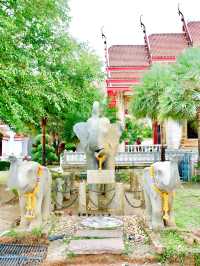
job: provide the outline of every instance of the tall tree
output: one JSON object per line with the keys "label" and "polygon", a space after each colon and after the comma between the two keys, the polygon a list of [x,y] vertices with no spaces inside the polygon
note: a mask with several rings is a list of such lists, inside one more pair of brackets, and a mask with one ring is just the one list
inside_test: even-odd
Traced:
{"label": "tall tree", "polygon": [[172,80],[171,85],[167,87],[163,94],[160,98],[160,103],[159,107],[160,111],[160,116],[162,119],[171,117],[176,120],[181,120],[186,119],[188,120],[197,119],[198,130],[198,161],[200,164],[200,48],[190,48],[185,51],[177,60],[176,64],[172,65]]}
{"label": "tall tree", "polygon": [[52,50],[61,38],[60,29],[60,23],[68,23],[69,16],[66,1],[59,0],[57,1],[52,0],[36,1],[30,0],[29,2],[21,0],[14,1],[10,0],[3,0],[0,4],[0,13],[1,17],[0,24],[1,39],[0,46],[0,74],[1,78],[0,83],[1,88],[0,105],[0,119],[17,130],[25,131],[25,127],[38,127],[40,123],[40,119],[50,112],[56,112],[60,110],[65,101],[70,99],[70,91],[66,88],[60,91],[57,89],[62,83],[60,79],[55,77],[55,74],[46,67],[51,64],[52,54],[48,51]]}
{"label": "tall tree", "polygon": [[99,61],[95,55],[85,46],[76,42],[68,33],[69,13],[68,0],[31,0],[27,1],[21,0],[2,0],[0,3],[0,31],[1,35],[0,50],[0,85],[1,89],[0,100],[0,120],[8,124],[13,128],[22,132],[32,129],[38,129],[40,126],[41,119],[48,116],[48,121],[62,121],[63,117],[62,113],[72,110],[75,114],[78,103],[79,96],[85,97],[85,102],[93,97],[94,92],[90,88],[94,87],[93,82],[100,77],[101,71]]}
{"label": "tall tree", "polygon": [[[143,118],[147,117],[151,118],[154,122],[158,120],[160,111],[159,100],[165,89],[165,88],[169,86],[171,82],[171,74],[169,66],[166,65],[154,64],[150,70],[145,74],[140,84],[133,89],[133,99],[131,104],[132,110],[133,115],[137,118]],[[163,123],[160,119],[161,129],[162,159],[164,161],[164,156],[163,135]]]}

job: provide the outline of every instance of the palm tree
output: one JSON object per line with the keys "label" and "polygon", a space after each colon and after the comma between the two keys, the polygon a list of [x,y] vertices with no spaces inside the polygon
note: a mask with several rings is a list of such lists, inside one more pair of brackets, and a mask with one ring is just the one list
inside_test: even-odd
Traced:
{"label": "palm tree", "polygon": [[177,120],[181,120],[185,119],[190,120],[197,118],[198,138],[198,163],[200,163],[200,48],[189,48],[178,58],[176,63],[171,68],[171,73],[172,81],[169,86],[168,85],[159,99],[160,103],[159,102],[160,117],[163,119],[167,118],[171,118]]}
{"label": "palm tree", "polygon": [[[168,65],[154,64],[152,67],[144,76],[141,83],[133,89],[133,98],[131,103],[133,115],[137,118],[142,118],[149,117],[154,123],[157,122],[160,116],[160,99],[166,87],[169,87],[172,81],[170,68]],[[163,134],[163,122],[164,121],[160,120],[161,130],[161,141],[162,147],[161,156],[161,160],[165,160],[164,152],[164,148],[163,143],[164,145]]]}

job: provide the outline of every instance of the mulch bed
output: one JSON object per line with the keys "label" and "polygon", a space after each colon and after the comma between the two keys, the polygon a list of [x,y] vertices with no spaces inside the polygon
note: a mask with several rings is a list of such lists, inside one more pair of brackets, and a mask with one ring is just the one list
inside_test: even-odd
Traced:
{"label": "mulch bed", "polygon": [[0,243],[3,244],[21,244],[34,245],[43,244],[48,245],[49,243],[48,236],[45,234],[44,233],[41,237],[35,236],[34,236],[30,233],[26,233],[26,235],[14,237],[8,236],[4,236],[0,237]]}

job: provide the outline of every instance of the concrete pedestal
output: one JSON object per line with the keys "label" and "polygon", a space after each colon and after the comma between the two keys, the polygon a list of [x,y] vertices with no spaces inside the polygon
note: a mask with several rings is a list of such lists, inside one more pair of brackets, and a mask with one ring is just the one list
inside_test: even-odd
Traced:
{"label": "concrete pedestal", "polygon": [[86,183],[87,182],[84,181],[80,182],[79,187],[79,212],[82,213],[86,213]]}
{"label": "concrete pedestal", "polygon": [[118,215],[123,215],[124,213],[124,187],[123,183],[116,183],[115,196],[116,213]]}

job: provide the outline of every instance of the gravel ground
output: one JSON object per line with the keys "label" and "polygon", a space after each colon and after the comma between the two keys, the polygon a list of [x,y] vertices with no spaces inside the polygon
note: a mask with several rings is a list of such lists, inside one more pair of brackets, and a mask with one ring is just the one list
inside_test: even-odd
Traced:
{"label": "gravel ground", "polygon": [[[73,216],[64,215],[60,216],[57,216],[53,214],[51,217],[49,224],[49,229],[50,235],[63,235],[63,233],[66,237],[70,237],[73,236],[75,232],[79,229],[85,228],[81,225],[81,221],[86,218],[85,217]],[[123,232],[124,230],[124,235],[130,242],[135,243],[142,242],[142,243],[147,241],[147,237],[143,229],[142,228],[143,222],[141,218],[133,215],[134,216],[124,216],[120,218],[116,217],[120,219],[124,222]]]}
{"label": "gravel ground", "polygon": [[[87,217],[71,216],[66,215],[58,216],[52,215],[49,226],[51,235],[65,235],[65,240],[60,240],[52,241],[50,244],[48,254],[47,261],[52,262],[58,260],[65,261],[67,256],[67,244],[73,236],[77,230],[85,228],[81,225],[81,221]],[[141,256],[143,257],[150,254],[151,249],[149,245],[145,244],[148,239],[142,228],[142,223],[143,225],[142,219],[137,216],[125,216],[120,218],[124,223],[123,231],[124,233],[124,237],[126,245],[126,252],[132,254],[133,250],[136,257],[138,258]],[[118,263],[117,259],[114,259],[113,264],[104,264],[103,261],[95,263],[87,264],[73,264],[69,264],[69,260],[66,265],[103,265],[112,265],[116,266],[118,265],[122,266],[123,259],[121,263]],[[149,265],[147,264],[129,264],[132,265]],[[77,258],[74,257],[75,260],[76,262]],[[159,265],[158,263],[153,265]],[[79,263],[78,261],[75,263]]]}

